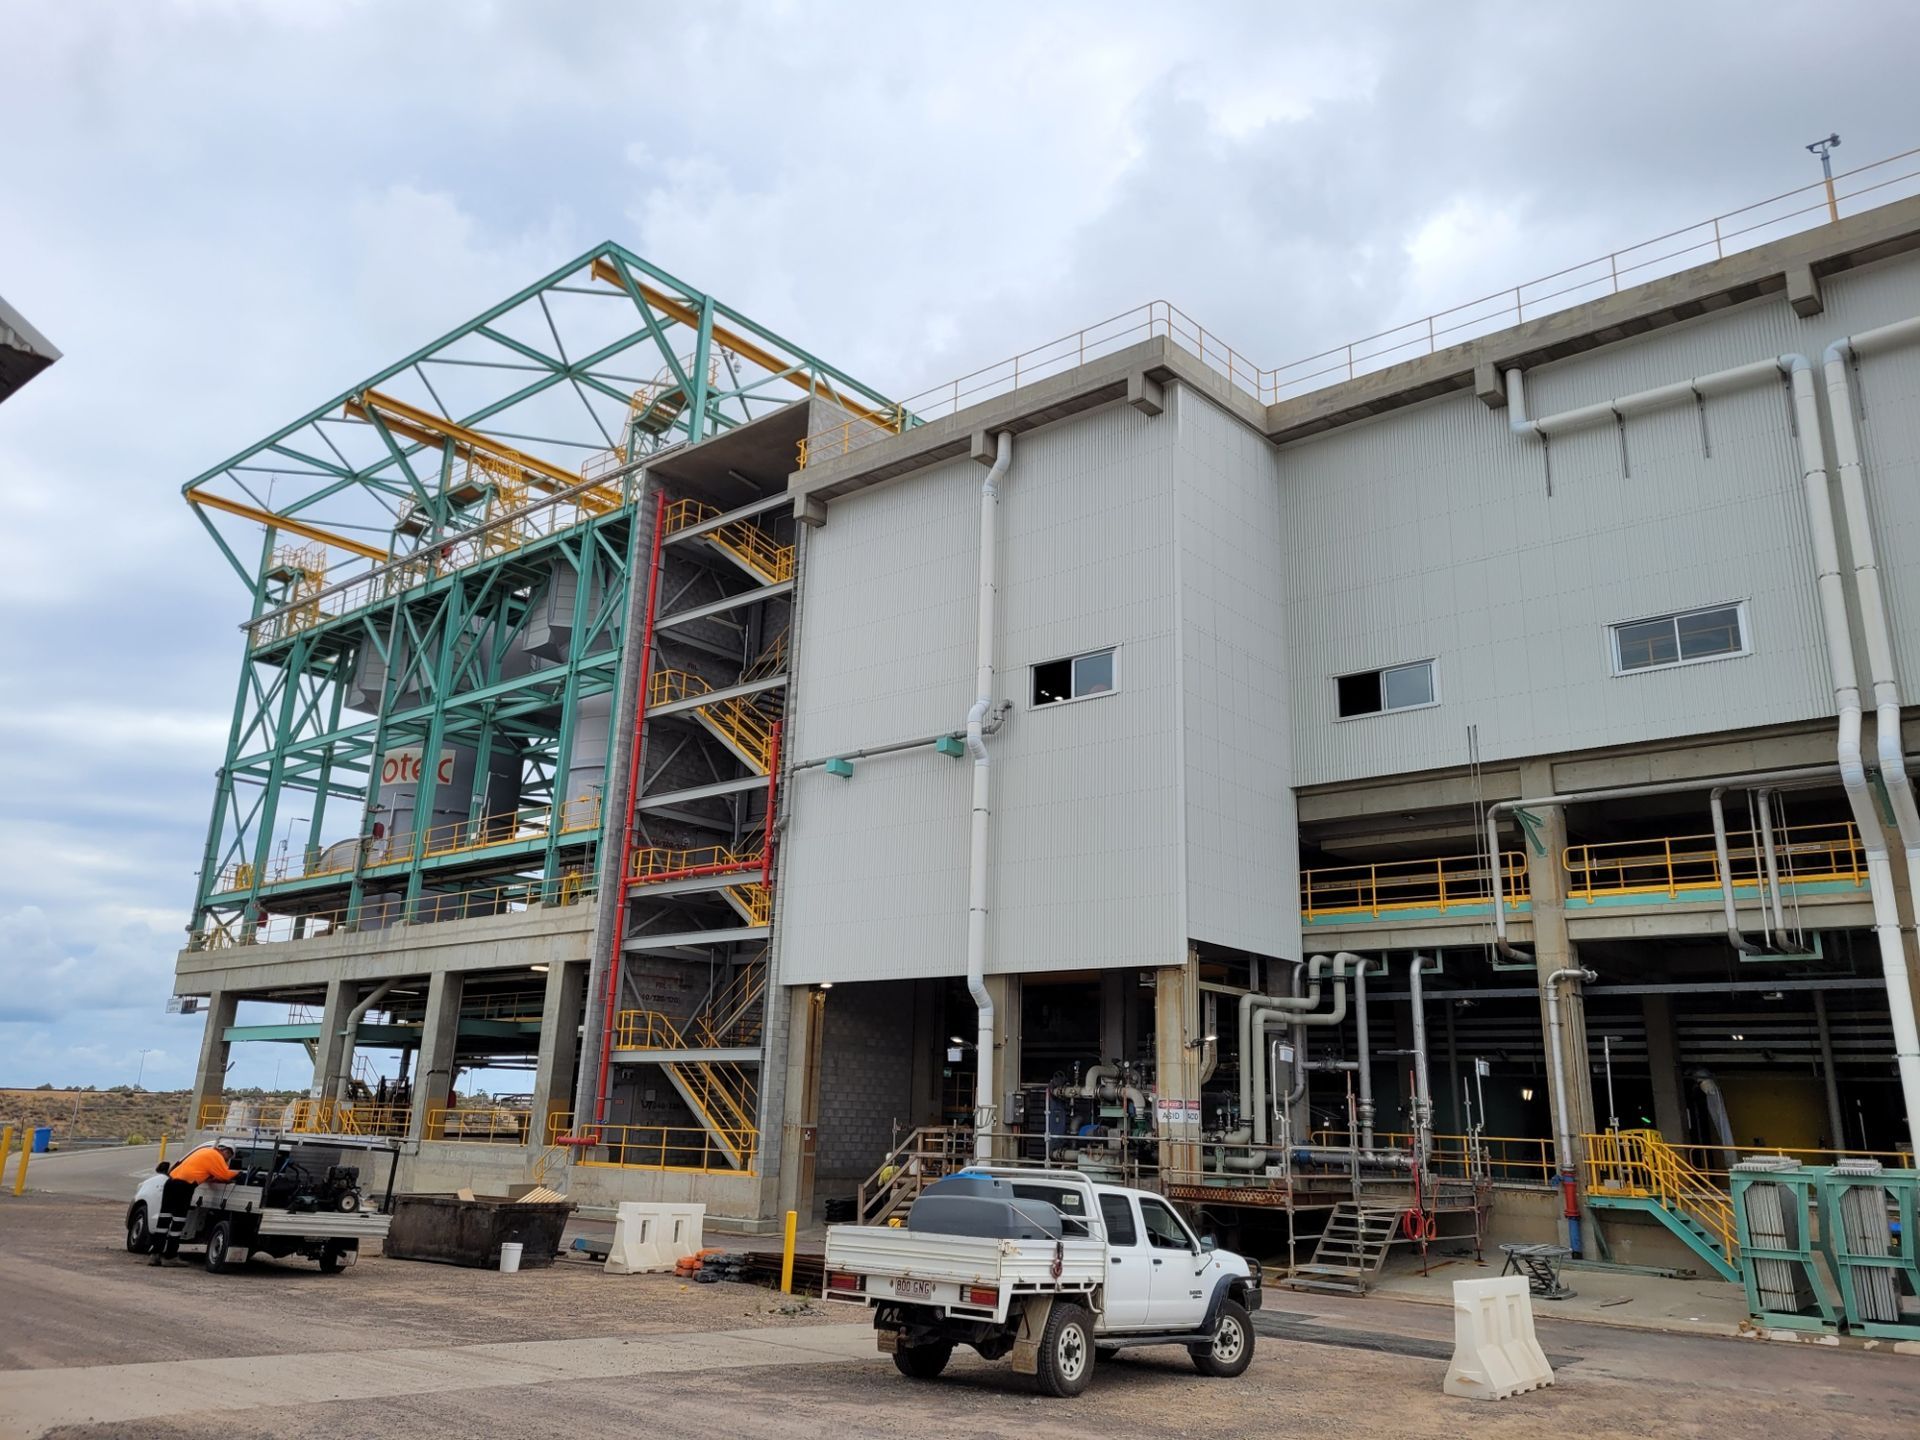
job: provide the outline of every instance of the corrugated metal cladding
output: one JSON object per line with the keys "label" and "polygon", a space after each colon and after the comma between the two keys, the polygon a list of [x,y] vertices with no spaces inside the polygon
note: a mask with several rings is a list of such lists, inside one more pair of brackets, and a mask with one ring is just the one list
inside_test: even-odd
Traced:
{"label": "corrugated metal cladding", "polygon": [[[1483,756],[1495,760],[1800,720],[1832,712],[1797,456],[1784,391],[1768,386],[1560,438],[1545,452],[1468,394],[1431,402],[1283,448],[1278,457],[1286,504],[1295,784],[1319,784],[1464,763],[1466,726],[1478,724]],[[1832,338],[1920,313],[1920,260],[1905,258],[1824,281],[1825,313],[1803,321],[1777,296],[1529,372],[1528,407],[1536,417],[1794,350],[1815,359]],[[1920,677],[1920,357],[1912,349],[1866,360],[1861,372],[1870,485],[1908,686]],[[1731,601],[1748,603],[1751,656],[1614,676],[1608,626],[1624,620]],[[1436,706],[1344,721],[1336,720],[1334,676],[1425,658],[1435,661]]]}
{"label": "corrugated metal cladding", "polygon": [[1272,448],[1260,435],[1184,388],[1175,388],[1170,414],[1178,421],[1179,550],[1188,930],[1192,938],[1267,955],[1299,955],[1297,852],[1287,673],[1287,582],[1280,558],[1287,551],[1283,501]]}
{"label": "corrugated metal cladding", "polygon": [[[1000,504],[1000,693],[1016,706],[995,742],[994,867],[991,883],[995,969],[1008,972],[1175,963],[1183,953],[1176,688],[1174,426],[1117,405],[1020,437]],[[790,752],[802,760],[961,728],[973,693],[980,466],[962,459],[834,503],[808,543]],[[788,788],[780,979],[789,984],[964,973],[970,763],[920,750],[857,762],[852,780],[803,770]],[[1034,709],[1031,704],[1031,665],[1106,647],[1118,648],[1119,686],[1113,694]]]}

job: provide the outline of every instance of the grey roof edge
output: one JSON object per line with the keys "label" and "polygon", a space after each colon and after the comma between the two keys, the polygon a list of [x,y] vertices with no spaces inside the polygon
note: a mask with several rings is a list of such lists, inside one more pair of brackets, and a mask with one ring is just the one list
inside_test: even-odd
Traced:
{"label": "grey roof edge", "polygon": [[27,349],[43,357],[48,365],[62,358],[62,353],[15,309],[0,296],[0,342],[14,344],[14,335],[26,343],[14,347]]}

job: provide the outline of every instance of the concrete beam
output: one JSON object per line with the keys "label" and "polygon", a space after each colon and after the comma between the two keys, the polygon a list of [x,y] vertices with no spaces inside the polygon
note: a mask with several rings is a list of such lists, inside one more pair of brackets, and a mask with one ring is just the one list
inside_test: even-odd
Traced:
{"label": "concrete beam", "polygon": [[1810,318],[1823,313],[1824,304],[1817,278],[1810,265],[1799,265],[1788,268],[1785,273],[1787,299],[1796,315],[1802,318]]}
{"label": "concrete beam", "polygon": [[1503,377],[1490,359],[1483,358],[1476,361],[1473,368],[1472,381],[1477,397],[1487,408],[1497,410],[1507,408],[1508,401]]}
{"label": "concrete beam", "polygon": [[656,630],[668,630],[697,621],[714,618],[731,611],[791,593],[794,584],[790,580],[763,586],[686,609],[658,619],[655,626]]}
{"label": "concrete beam", "polygon": [[1164,413],[1166,406],[1165,388],[1158,382],[1143,371],[1136,371],[1127,377],[1126,400],[1131,406],[1150,417],[1156,417]]}
{"label": "concrete beam", "polygon": [[430,1139],[426,1123],[429,1111],[449,1106],[458,1047],[459,1015],[464,985],[464,976],[440,970],[431,976],[425,1011],[409,1134],[418,1139]]}

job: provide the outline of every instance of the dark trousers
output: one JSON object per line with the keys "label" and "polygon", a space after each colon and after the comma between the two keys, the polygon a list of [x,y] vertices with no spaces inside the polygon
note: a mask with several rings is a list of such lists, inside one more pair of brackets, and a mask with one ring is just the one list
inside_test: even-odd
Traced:
{"label": "dark trousers", "polygon": [[161,1253],[169,1255],[177,1253],[180,1238],[184,1231],[192,1195],[197,1187],[195,1183],[170,1178],[165,1181],[160,1203],[161,1214],[154,1228],[156,1243],[163,1242]]}

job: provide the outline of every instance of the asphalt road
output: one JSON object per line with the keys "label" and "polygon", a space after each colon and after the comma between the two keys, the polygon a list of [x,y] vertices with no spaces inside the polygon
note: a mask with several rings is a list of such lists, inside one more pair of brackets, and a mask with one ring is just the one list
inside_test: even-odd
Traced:
{"label": "asphalt road", "polygon": [[196,1265],[151,1269],[121,1248],[122,1200],[5,1195],[0,1211],[0,1437],[394,1437],[431,1433],[508,1437],[588,1431],[672,1436],[779,1437],[819,1433],[986,1437],[1302,1436],[1353,1440],[1576,1435],[1604,1440],[1769,1435],[1877,1440],[1920,1434],[1920,1357],[1668,1335],[1542,1319],[1539,1334],[1559,1373],[1554,1388],[1495,1404],[1441,1396],[1451,1319],[1445,1309],[1384,1300],[1270,1293],[1254,1367],[1236,1382],[1201,1379],[1179,1350],[1136,1351],[1100,1367],[1089,1393],[1075,1401],[1041,1400],[1004,1366],[962,1354],[939,1383],[911,1383],[875,1352],[863,1315],[843,1307],[795,1306],[752,1286],[696,1286],[667,1277],[614,1277],[573,1262],[512,1276],[371,1258],[336,1278],[291,1260],[215,1277]]}

